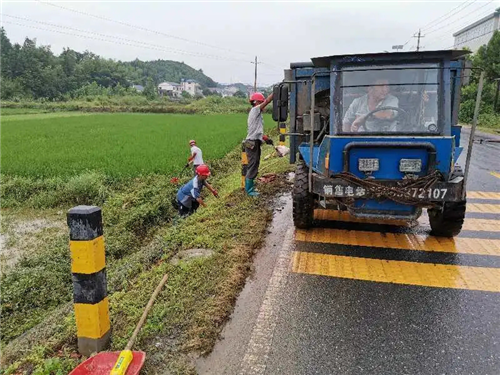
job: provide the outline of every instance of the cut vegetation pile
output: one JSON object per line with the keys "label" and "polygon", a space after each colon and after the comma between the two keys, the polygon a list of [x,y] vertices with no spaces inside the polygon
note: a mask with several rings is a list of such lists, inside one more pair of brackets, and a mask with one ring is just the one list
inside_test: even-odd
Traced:
{"label": "cut vegetation pile", "polygon": [[[170,274],[168,285],[160,295],[140,336],[136,348],[148,351],[146,373],[153,372],[154,365],[177,374],[194,372],[188,352],[204,353],[210,350],[224,321],[232,311],[232,304],[246,277],[253,252],[261,243],[271,211],[262,201],[284,186],[283,178],[262,188],[266,194],[258,200],[247,199],[240,189],[239,144],[245,133],[246,116],[197,116],[104,114],[96,115],[44,119],[40,114],[35,120],[13,119],[2,124],[2,171],[2,234],[8,238],[7,245],[22,252],[21,260],[6,270],[1,279],[2,317],[2,369],[7,373],[66,373],[82,359],[77,355],[74,318],[71,301],[72,290],[68,241],[65,219],[66,210],[77,204],[96,204],[102,207],[106,243],[108,290],[113,331],[113,349],[121,349],[132,331],[155,285],[166,271]],[[196,137],[214,171],[211,181],[219,190],[221,199],[208,198],[209,207],[184,220],[179,220],[171,204],[176,188],[169,181],[172,173],[184,165],[188,150],[186,141]],[[34,242],[22,240],[12,229],[27,219],[54,223],[29,234]],[[178,261],[177,253],[190,248],[207,249],[210,256]],[[272,171],[285,172],[288,168],[287,159],[270,159]],[[72,157],[75,151],[81,152],[82,160]]]}

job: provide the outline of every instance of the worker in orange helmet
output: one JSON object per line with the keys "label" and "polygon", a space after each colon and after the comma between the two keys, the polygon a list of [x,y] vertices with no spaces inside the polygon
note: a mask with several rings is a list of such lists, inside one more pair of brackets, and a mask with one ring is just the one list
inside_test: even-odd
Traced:
{"label": "worker in orange helmet", "polygon": [[264,134],[264,123],[262,113],[268,104],[272,101],[273,97],[272,93],[266,99],[261,92],[257,92],[251,95],[250,100],[252,107],[249,113],[247,122],[248,130],[245,142],[245,150],[248,160],[247,170],[245,178],[245,189],[247,194],[254,197],[258,196],[259,192],[255,191],[254,180],[257,176],[260,163],[261,151],[261,146],[262,142],[273,145],[273,141]]}
{"label": "worker in orange helmet", "polygon": [[200,205],[206,207],[206,205],[201,197],[201,190],[206,186],[215,197],[218,197],[218,192],[207,182],[207,178],[211,175],[209,167],[203,164],[196,167],[196,176],[178,190],[177,195],[178,212],[180,216],[185,217],[190,215],[196,211]]}

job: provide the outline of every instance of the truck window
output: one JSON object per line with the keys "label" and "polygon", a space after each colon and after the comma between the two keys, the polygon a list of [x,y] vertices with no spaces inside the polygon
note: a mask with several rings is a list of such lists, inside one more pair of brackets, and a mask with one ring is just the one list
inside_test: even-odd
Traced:
{"label": "truck window", "polygon": [[439,64],[419,64],[418,67],[414,65],[387,65],[355,67],[348,67],[343,69],[341,79],[341,98],[338,110],[341,115],[341,121],[340,128],[343,133],[369,133],[373,134],[398,133],[433,133],[438,134],[441,130],[438,122],[439,84]]}

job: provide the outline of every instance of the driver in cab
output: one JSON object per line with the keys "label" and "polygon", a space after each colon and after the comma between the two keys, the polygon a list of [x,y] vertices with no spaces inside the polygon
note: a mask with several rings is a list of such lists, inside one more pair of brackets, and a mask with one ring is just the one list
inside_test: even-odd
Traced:
{"label": "driver in cab", "polygon": [[[383,130],[383,126],[391,128],[395,125],[396,121],[389,121],[397,116],[396,110],[384,110],[376,111],[377,108],[388,107],[393,107],[398,108],[398,98],[389,94],[389,83],[387,79],[380,78],[372,82],[372,86],[368,87],[367,94],[353,100],[346,113],[343,120],[343,130],[346,132],[379,132]],[[369,116],[366,116],[370,113],[373,113]]]}

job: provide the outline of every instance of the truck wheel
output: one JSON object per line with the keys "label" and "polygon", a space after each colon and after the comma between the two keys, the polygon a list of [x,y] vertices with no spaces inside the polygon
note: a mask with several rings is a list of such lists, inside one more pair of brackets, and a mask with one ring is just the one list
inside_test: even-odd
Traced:
{"label": "truck wheel", "polygon": [[466,201],[452,202],[445,202],[442,210],[438,209],[429,209],[428,213],[431,229],[431,234],[436,236],[449,237],[454,237],[460,233],[464,221],[466,209]]}
{"label": "truck wheel", "polygon": [[314,195],[308,191],[308,168],[302,160],[297,166],[295,174],[294,186],[292,195],[293,201],[293,218],[295,226],[300,229],[307,229],[311,227],[313,222],[314,208]]}

